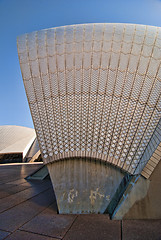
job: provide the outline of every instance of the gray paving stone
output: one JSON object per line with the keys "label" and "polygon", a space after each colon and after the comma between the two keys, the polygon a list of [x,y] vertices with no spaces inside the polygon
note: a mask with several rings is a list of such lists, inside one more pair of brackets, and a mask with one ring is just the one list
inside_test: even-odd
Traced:
{"label": "gray paving stone", "polygon": [[5,191],[10,191],[10,190],[15,188],[15,189],[22,186],[31,187],[38,186],[36,185],[41,185],[42,183],[42,181],[35,180],[31,180],[19,179],[17,183],[17,181],[11,182],[13,183],[8,183],[0,184],[0,196],[2,192]]}
{"label": "gray paving stone", "polygon": [[34,188],[30,188],[26,189],[23,191],[16,193],[13,195],[9,195],[8,197],[0,199],[0,213],[7,210],[8,209],[25,201],[37,195],[41,192],[45,190],[46,190],[51,187],[51,186],[50,182],[46,181],[48,182],[44,181],[46,182],[42,182],[42,184],[37,186]]}
{"label": "gray paving stone", "polygon": [[26,180],[24,178],[42,166],[42,164],[38,164],[18,165],[2,165],[1,163],[0,168],[0,173],[1,171],[0,178],[0,185],[5,184],[3,183],[13,184],[17,184],[24,183]]}
{"label": "gray paving stone", "polygon": [[30,232],[32,232],[58,238],[62,238],[69,229],[76,218],[78,216],[74,215],[61,215],[54,213],[52,207],[46,209],[38,215],[31,220],[31,221],[24,225],[21,229]]}
{"label": "gray paving stone", "polygon": [[54,193],[52,189],[49,189],[32,198],[31,199],[20,204],[0,214],[0,229],[8,231],[14,231],[30,220],[35,216],[46,208],[50,205],[55,201],[55,198]]}
{"label": "gray paving stone", "polygon": [[0,185],[0,191],[3,191],[4,189],[8,189],[14,186],[12,185],[14,184],[4,184],[6,183]]}
{"label": "gray paving stone", "polygon": [[122,227],[122,232],[123,240],[161,240],[161,220],[123,220]]}
{"label": "gray paving stone", "polygon": [[6,185],[8,184],[11,185],[9,184],[15,185],[19,185],[27,182],[27,180],[25,180],[25,176],[27,175],[20,176],[23,177],[21,179],[17,179],[11,182],[7,182]]}
{"label": "gray paving stone", "polygon": [[2,240],[10,234],[9,232],[4,231],[0,230],[0,240]]}
{"label": "gray paving stone", "polygon": [[[6,188],[5,187],[2,191],[1,189],[0,195],[0,199],[7,197],[14,194],[22,191],[31,187],[32,186],[27,186],[23,184],[19,185],[12,185],[12,187]],[[7,185],[6,183],[5,185]]]}
{"label": "gray paving stone", "polygon": [[6,238],[6,240],[59,240],[54,238],[49,237],[36,234],[26,232],[22,231],[18,231],[20,230],[17,231],[9,236],[9,237]]}
{"label": "gray paving stone", "polygon": [[84,239],[93,240],[121,240],[121,222],[119,221],[110,221],[108,215],[79,215],[78,217],[72,226],[63,239],[64,240],[86,240]]}

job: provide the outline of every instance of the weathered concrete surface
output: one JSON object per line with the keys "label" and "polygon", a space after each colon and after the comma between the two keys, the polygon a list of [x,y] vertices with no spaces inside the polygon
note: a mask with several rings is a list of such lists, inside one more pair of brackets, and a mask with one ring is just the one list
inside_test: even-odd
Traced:
{"label": "weathered concrete surface", "polygon": [[113,216],[113,219],[161,219],[161,192],[160,188],[161,184],[161,162],[159,162],[159,163],[149,179],[150,180],[148,180],[143,177],[142,176],[138,178],[138,181],[130,183],[122,198],[117,207]]}
{"label": "weathered concrete surface", "polygon": [[[134,205],[136,201],[138,201],[142,199],[146,196],[149,186],[149,180],[144,179],[142,176],[134,176],[129,184],[120,201],[112,217],[112,219],[118,219],[116,220],[123,219],[126,213],[128,213],[129,209]],[[137,218],[140,219],[140,212],[138,212],[138,214]]]}
{"label": "weathered concrete surface", "polygon": [[117,169],[108,164],[108,165],[103,162],[82,159],[78,158],[79,159],[71,159],[55,162],[48,164],[48,168],[49,172],[53,185],[56,196],[59,213],[71,213],[75,214],[80,213],[104,213],[104,212],[113,196],[122,179],[125,175]]}
{"label": "weathered concrete surface", "polygon": [[125,214],[124,219],[161,219],[161,162],[160,162],[155,169],[150,178],[150,183],[149,188],[147,194],[144,198],[132,205],[128,212]]}

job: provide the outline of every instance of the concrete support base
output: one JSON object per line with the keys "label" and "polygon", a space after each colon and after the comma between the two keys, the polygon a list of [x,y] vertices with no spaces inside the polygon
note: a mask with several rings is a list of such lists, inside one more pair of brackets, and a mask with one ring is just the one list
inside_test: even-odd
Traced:
{"label": "concrete support base", "polygon": [[[124,195],[124,199],[122,199],[122,203],[118,204],[118,210],[113,218],[116,219],[161,219],[161,161],[160,161],[155,169],[149,179],[145,179],[144,177],[140,177],[136,183],[132,183],[129,187]],[[132,184],[134,186],[131,188]]]}
{"label": "concrete support base", "polygon": [[75,158],[71,159],[63,160],[51,163],[47,165],[50,176],[56,196],[59,213],[63,214],[67,214],[72,213],[72,214],[89,213],[104,213],[108,205],[120,183],[124,176],[124,174],[117,169],[110,165],[103,162],[96,161],[88,159]]}
{"label": "concrete support base", "polygon": [[[115,211],[113,214],[112,219],[119,220],[123,219],[127,219],[125,216],[130,210],[134,204],[138,202],[145,197],[146,197],[149,187],[150,180],[144,179],[144,177],[138,176],[134,176],[130,182],[127,188],[119,202]],[[141,219],[147,218],[146,212],[145,211],[146,207],[145,205],[143,209],[139,209],[136,211],[137,215],[136,219]],[[131,215],[130,219],[135,219]],[[150,208],[150,203],[149,206]]]}

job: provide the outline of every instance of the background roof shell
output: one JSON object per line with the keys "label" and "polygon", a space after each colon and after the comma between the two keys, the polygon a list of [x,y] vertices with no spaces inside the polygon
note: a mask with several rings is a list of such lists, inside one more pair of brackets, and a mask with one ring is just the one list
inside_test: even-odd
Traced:
{"label": "background roof shell", "polygon": [[35,130],[30,128],[19,126],[6,125],[4,126],[0,126],[0,154],[20,153],[23,153],[23,159],[31,146],[36,137],[36,135]]}

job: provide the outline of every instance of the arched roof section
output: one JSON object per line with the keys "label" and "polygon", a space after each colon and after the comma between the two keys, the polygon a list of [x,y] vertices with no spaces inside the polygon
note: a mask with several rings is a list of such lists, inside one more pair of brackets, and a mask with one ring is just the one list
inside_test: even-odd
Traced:
{"label": "arched roof section", "polygon": [[148,161],[141,161],[143,155],[157,125],[161,116],[161,103],[160,99],[161,87],[161,29],[157,27],[129,24],[89,24],[75,25],[48,29],[23,35],[18,38],[18,50],[20,63],[25,87],[44,162],[47,163],[64,158],[75,157],[91,157],[97,159],[101,159],[115,165],[124,170],[132,174],[140,173]]}
{"label": "arched roof section", "polygon": [[36,134],[34,129],[29,128],[20,126],[4,125],[5,126],[0,126],[0,154],[21,153],[23,154],[23,159],[26,155],[26,154],[31,146],[36,137]]}

